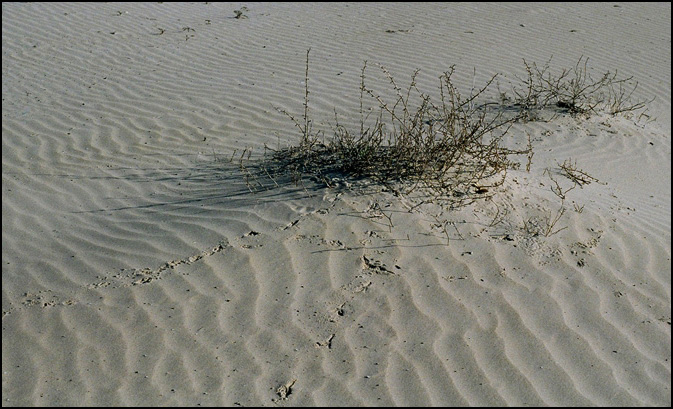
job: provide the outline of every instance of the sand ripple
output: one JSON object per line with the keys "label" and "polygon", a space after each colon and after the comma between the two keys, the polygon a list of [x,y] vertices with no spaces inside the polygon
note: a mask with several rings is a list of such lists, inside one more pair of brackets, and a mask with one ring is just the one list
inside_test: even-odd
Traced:
{"label": "sand ripple", "polygon": [[[670,5],[551,5],[413,4],[253,4],[242,19],[234,19],[234,6],[226,4],[3,4],[3,284],[3,405],[337,405],[341,406],[558,405],[670,406]],[[649,111],[658,121],[597,117],[582,122],[570,118],[513,129],[518,137],[530,131],[536,151],[531,172],[511,171],[501,195],[449,214],[445,232],[436,226],[436,209],[428,205],[410,214],[402,201],[385,192],[351,192],[290,185],[254,193],[232,157],[297,141],[298,130],[277,108],[301,115],[304,95],[304,57],[311,46],[310,100],[316,126],[330,126],[337,106],[342,124],[357,125],[359,75],[364,59],[370,62],[372,88],[391,90],[373,63],[383,64],[403,82],[419,67],[418,89],[435,91],[438,74],[457,64],[456,81],[467,89],[501,71],[503,87],[522,72],[521,58],[566,68],[587,54],[595,71],[615,70],[642,81],[635,98],[656,98]],[[547,236],[531,231],[561,206],[544,171],[570,158],[599,181],[571,191],[556,233]],[[387,217],[370,211],[376,202]]]}

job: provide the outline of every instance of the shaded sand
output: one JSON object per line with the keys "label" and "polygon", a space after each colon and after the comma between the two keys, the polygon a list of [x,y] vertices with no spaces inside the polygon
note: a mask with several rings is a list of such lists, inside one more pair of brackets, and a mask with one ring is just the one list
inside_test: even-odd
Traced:
{"label": "shaded sand", "polygon": [[[636,405],[671,405],[671,271],[670,4],[251,4],[241,20],[233,17],[243,4],[2,4],[2,406],[39,405]],[[522,59],[569,68],[584,54],[594,75],[613,69],[640,82],[634,99],[651,99],[648,114],[657,119],[598,116],[581,121],[564,116],[550,123],[534,122],[512,129],[519,147],[530,133],[535,150],[531,170],[511,171],[498,196],[445,214],[429,205],[409,213],[409,202],[372,188],[326,189],[288,185],[252,194],[237,167],[226,160],[236,151],[296,143],[300,133],[274,106],[295,113],[302,112],[305,53],[311,47],[311,110],[316,126],[328,128],[336,106],[345,125],[357,125],[359,75],[364,60],[385,65],[403,83],[419,67],[418,87],[426,93],[436,89],[438,75],[455,63],[457,84],[468,88],[500,71],[507,80],[524,74]],[[570,191],[554,235],[539,234],[561,207],[544,170],[570,158],[599,181]],[[371,86],[387,86],[372,70]]]}

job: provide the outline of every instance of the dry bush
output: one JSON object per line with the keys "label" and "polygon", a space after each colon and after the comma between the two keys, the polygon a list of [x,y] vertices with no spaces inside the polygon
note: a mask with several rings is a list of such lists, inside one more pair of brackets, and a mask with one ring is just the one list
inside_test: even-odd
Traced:
{"label": "dry bush", "polygon": [[544,216],[538,217],[530,217],[526,220],[524,222],[521,230],[529,237],[536,237],[540,236],[549,237],[567,228],[567,225],[559,228],[555,227],[566,211],[566,207],[562,203],[558,211],[556,211],[554,215],[551,210],[544,213]]}
{"label": "dry bush", "polygon": [[526,118],[531,119],[538,119],[541,111],[550,110],[556,113],[566,112],[572,115],[596,113],[600,111],[615,115],[619,113],[630,112],[644,108],[648,101],[631,102],[631,98],[638,86],[637,82],[633,83],[633,77],[619,79],[617,72],[605,72],[599,80],[594,80],[589,73],[587,67],[589,58],[581,57],[572,69],[564,69],[557,75],[552,74],[549,66],[551,59],[542,67],[534,63],[530,64],[523,60],[527,74],[526,78],[520,80],[523,84],[523,88],[514,87],[513,92],[515,96],[513,100],[515,105],[520,108]]}
{"label": "dry bush", "polygon": [[[629,103],[636,86],[629,90],[627,86],[632,78],[618,79],[616,73],[606,73],[598,80],[591,79],[587,69],[588,58],[580,58],[574,68],[552,76],[548,63],[542,67],[524,62],[528,77],[522,80],[523,88],[514,88],[513,99],[500,92],[500,102],[489,101],[490,89],[499,75],[492,76],[482,88],[475,88],[467,95],[462,95],[452,80],[455,70],[453,66],[439,76],[439,97],[434,99],[417,89],[416,80],[419,70],[414,71],[408,86],[401,88],[386,67],[378,66],[394,90],[393,100],[386,100],[366,84],[367,62],[363,65],[360,79],[359,130],[341,126],[337,112],[330,137],[322,130],[314,131],[309,106],[309,49],[306,55],[305,87],[302,118],[297,118],[283,109],[277,109],[289,117],[301,132],[299,144],[276,149],[266,147],[263,160],[248,164],[251,152],[244,150],[238,160],[251,191],[273,187],[289,180],[301,186],[308,180],[330,187],[361,180],[372,181],[395,195],[413,195],[417,206],[428,203],[455,208],[494,194],[495,187],[502,185],[508,170],[520,166],[512,157],[519,155],[527,156],[526,170],[530,171],[533,149],[529,136],[526,150],[507,149],[504,143],[514,123],[539,118],[543,112],[579,114],[588,114],[604,111],[615,114],[644,108],[645,102]],[[573,188],[597,180],[567,161],[559,167],[574,184],[570,189],[563,189],[557,182],[551,190],[562,199],[561,209],[554,215],[547,214],[536,233],[547,236],[562,230],[555,227],[565,210],[564,204],[565,194]],[[374,115],[365,115],[365,109],[372,102],[375,106]],[[272,180],[272,186],[262,180]]]}
{"label": "dry bush", "polygon": [[[309,50],[307,60],[304,117],[300,120],[284,111],[301,131],[302,137],[299,145],[272,151],[265,162],[266,171],[274,174],[291,172],[297,182],[305,175],[331,186],[334,180],[345,178],[355,180],[365,178],[376,181],[397,194],[408,194],[421,191],[427,201],[447,201],[453,204],[462,204],[474,197],[482,196],[503,182],[506,170],[519,165],[510,159],[511,155],[530,154],[529,150],[518,151],[505,148],[502,143],[512,124],[520,119],[519,115],[506,114],[505,110],[487,109],[488,104],[479,103],[498,75],[493,76],[484,86],[466,97],[462,96],[452,81],[454,66],[439,77],[439,101],[435,103],[430,96],[420,92],[416,86],[417,71],[413,74],[409,85],[403,90],[385,67],[379,67],[395,90],[395,100],[386,101],[366,85],[366,61],[362,69],[360,89],[360,129],[354,132],[341,125],[336,114],[332,137],[326,139],[323,133],[313,132],[308,107],[308,80]],[[368,96],[378,104],[378,115],[372,120],[364,117],[364,99]]]}
{"label": "dry bush", "polygon": [[588,173],[577,167],[576,161],[572,162],[570,158],[559,165],[563,175],[581,187],[589,184],[592,182],[598,182],[600,183],[598,179],[588,174]]}

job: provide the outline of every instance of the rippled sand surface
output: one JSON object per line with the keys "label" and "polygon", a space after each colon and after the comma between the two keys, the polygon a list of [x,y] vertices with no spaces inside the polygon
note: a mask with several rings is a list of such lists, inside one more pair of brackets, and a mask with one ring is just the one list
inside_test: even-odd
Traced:
{"label": "rippled sand surface", "polygon": [[[373,406],[570,405],[671,406],[671,263],[670,4],[248,4],[216,3],[196,4],[2,4],[2,406],[109,405]],[[360,75],[364,59],[371,65],[371,86],[391,90],[373,67],[381,63],[404,84],[419,67],[418,88],[424,92],[436,91],[438,75],[456,65],[456,83],[468,89],[501,72],[503,89],[524,73],[522,59],[565,69],[587,55],[593,75],[615,70],[640,81],[634,99],[652,99],[646,118],[597,116],[582,121],[570,117],[518,125],[512,131],[523,149],[529,133],[535,152],[530,170],[510,171],[497,196],[447,213],[428,205],[409,213],[409,203],[388,192],[362,188],[334,189],[288,184],[256,191],[232,158],[298,142],[302,134],[279,109],[302,116],[307,51],[310,47],[310,111],[316,127],[330,128],[336,107],[344,125],[358,126]],[[561,206],[545,170],[569,159],[598,180],[569,192],[554,234],[534,234],[535,229],[558,214]]]}

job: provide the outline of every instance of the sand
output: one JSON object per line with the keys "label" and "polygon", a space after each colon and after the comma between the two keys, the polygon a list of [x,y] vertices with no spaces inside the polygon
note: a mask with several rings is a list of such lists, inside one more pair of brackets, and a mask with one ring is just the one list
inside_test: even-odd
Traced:
{"label": "sand", "polygon": [[[271,4],[217,3],[195,4],[2,4],[2,406],[109,405],[344,406],[489,405],[671,406],[671,3],[525,4]],[[582,120],[564,116],[552,122],[532,122],[512,129],[520,142],[530,133],[535,152],[530,170],[511,171],[497,197],[442,214],[430,205],[409,213],[407,201],[385,191],[286,185],[252,194],[230,156],[298,142],[300,131],[277,108],[302,116],[306,51],[310,48],[310,107],[315,126],[328,129],[336,107],[344,124],[357,126],[360,69],[367,59],[373,86],[385,85],[374,64],[383,64],[403,83],[419,68],[418,88],[431,93],[440,74],[455,64],[457,84],[468,88],[500,72],[503,86],[525,73],[522,59],[558,69],[571,67],[584,55],[594,75],[615,70],[640,81],[634,99],[651,99],[646,117],[598,115]],[[533,232],[562,209],[545,171],[569,159],[599,181],[568,192],[563,213],[549,236]]]}

